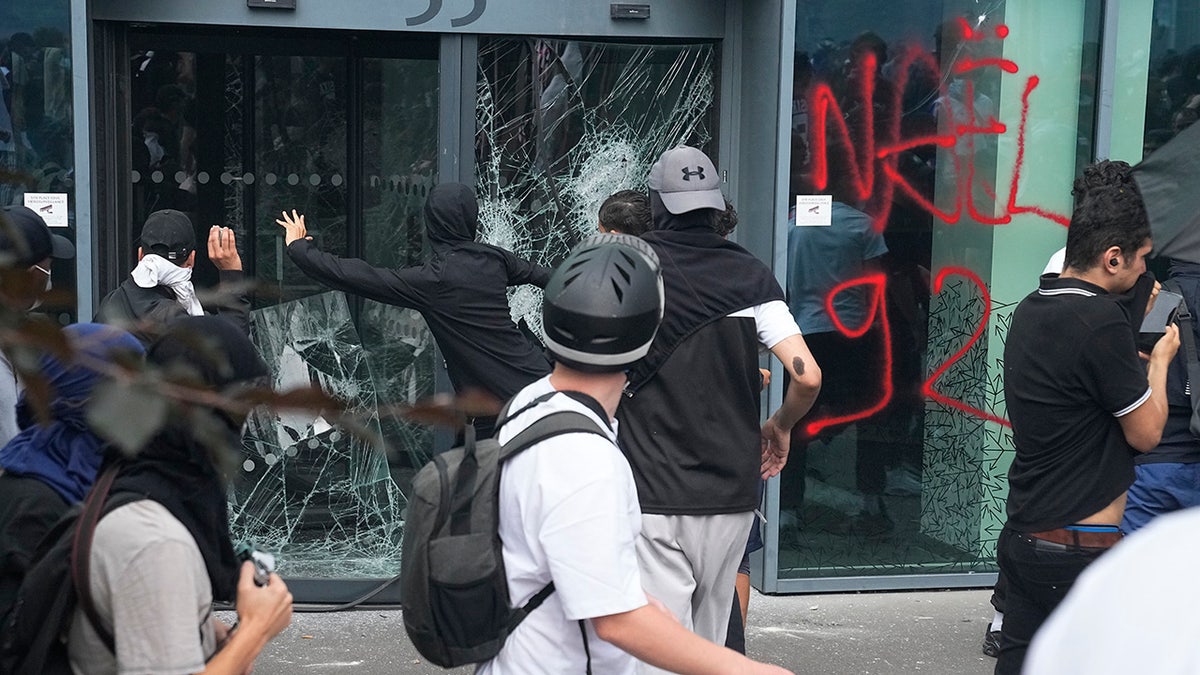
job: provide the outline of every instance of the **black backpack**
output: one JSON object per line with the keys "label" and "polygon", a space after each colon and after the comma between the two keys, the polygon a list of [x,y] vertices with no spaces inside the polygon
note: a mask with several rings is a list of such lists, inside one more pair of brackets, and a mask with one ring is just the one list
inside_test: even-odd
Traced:
{"label": "black backpack", "polygon": [[89,577],[91,544],[97,524],[104,515],[121,506],[145,498],[137,493],[119,492],[109,500],[109,491],[117,472],[111,468],[99,477],[84,503],[69,510],[42,539],[34,561],[21,582],[15,601],[0,623],[0,675],[22,675],[32,673],[71,675],[67,641],[76,604],[82,607],[100,638],[115,653],[114,639],[99,620],[92,601]]}
{"label": "black backpack", "polygon": [[[551,581],[520,608],[511,608],[499,534],[498,494],[502,463],[535,443],[566,433],[591,433],[605,436],[592,419],[578,412],[559,411],[539,420],[502,445],[493,439],[476,441],[472,427],[467,425],[464,445],[436,456],[415,476],[406,515],[401,564],[402,619],[413,646],[429,661],[442,667],[454,667],[488,660],[498,653],[508,635],[555,590]],[[519,415],[561,392],[554,392],[538,398],[511,416]],[[498,417],[497,430],[509,418],[507,405]]]}

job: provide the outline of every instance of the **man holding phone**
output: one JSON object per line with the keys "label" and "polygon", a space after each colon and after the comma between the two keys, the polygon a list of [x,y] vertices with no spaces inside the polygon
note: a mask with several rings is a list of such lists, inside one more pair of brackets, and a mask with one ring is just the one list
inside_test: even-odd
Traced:
{"label": "man holding phone", "polygon": [[1167,416],[1166,374],[1179,345],[1178,327],[1168,325],[1150,353],[1148,370],[1137,349],[1136,331],[1125,293],[1153,281],[1145,276],[1145,257],[1151,250],[1150,228],[1138,188],[1118,163],[1108,163],[1112,183],[1080,193],[1069,226],[1064,268],[1060,276],[1043,275],[1038,289],[1023,300],[1014,312],[1005,347],[1005,389],[1007,410],[1013,426],[1015,454],[1009,475],[1008,518],[997,543],[997,560],[1007,584],[1006,607],[996,673],[1020,673],[1031,638],[1087,565],[1119,540],[1127,491],[1134,480],[1134,456],[1157,447]]}

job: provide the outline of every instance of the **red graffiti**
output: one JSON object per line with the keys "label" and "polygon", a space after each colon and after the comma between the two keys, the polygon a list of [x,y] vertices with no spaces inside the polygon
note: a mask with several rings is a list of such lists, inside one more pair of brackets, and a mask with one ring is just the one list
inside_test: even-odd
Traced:
{"label": "red graffiti", "polygon": [[[817,191],[824,191],[829,184],[826,132],[831,117],[840,146],[852,149],[844,154],[855,197],[864,202],[878,232],[885,230],[890,215],[893,194],[897,189],[929,214],[948,224],[959,223],[965,203],[971,218],[982,224],[999,225],[1010,223],[1014,214],[1028,213],[1065,225],[1070,221],[1067,217],[1037,206],[1017,205],[1016,200],[1026,150],[1025,143],[1031,95],[1040,81],[1035,74],[1028,78],[1023,92],[1017,144],[1017,154],[1008,185],[1009,191],[1003,212],[994,216],[985,213],[975,205],[976,170],[974,155],[974,137],[986,135],[998,136],[1007,132],[1008,126],[994,118],[979,121],[973,82],[964,82],[961,109],[956,112],[954,104],[941,106],[953,133],[900,139],[900,117],[903,106],[902,97],[914,65],[936,74],[940,69],[932,54],[909,48],[898,58],[893,69],[897,77],[889,107],[889,119],[883,120],[882,137],[878,139],[874,109],[877,62],[874,54],[866,53],[854,63],[855,100],[859,102],[859,124],[852,130],[846,125],[844,112],[828,84],[816,83],[809,92],[809,108],[811,112],[812,182]],[[896,168],[900,153],[923,146],[954,148],[963,144],[965,152],[953,152],[955,187],[952,211],[938,208],[905,179]],[[994,67],[1011,74],[1018,72],[1018,65],[1011,60],[996,58],[971,59],[963,58],[952,67],[953,74]],[[959,23],[965,40],[981,40],[985,35],[974,30],[960,16]],[[942,100],[951,100],[944,79],[939,77],[938,94]],[[997,192],[993,185],[979,184],[980,190],[995,201]],[[995,30],[999,40],[1008,35],[1008,28],[1002,25]],[[876,174],[883,176],[876,185]]]}
{"label": "red graffiti", "polygon": [[[876,231],[883,232],[889,220],[893,199],[897,191],[939,221],[949,224],[960,222],[965,211],[976,224],[1007,225],[1016,214],[1030,214],[1067,227],[1070,218],[1040,206],[1017,203],[1028,148],[1026,144],[1031,99],[1041,80],[1036,75],[1027,76],[1022,94],[1015,158],[1007,183],[1008,195],[999,199],[997,188],[979,177],[975,165],[976,139],[1008,133],[1008,125],[976,109],[977,98],[971,80],[962,81],[961,98],[952,106],[947,84],[933,55],[913,48],[901,53],[891,68],[895,79],[886,119],[876,120],[877,66],[875,54],[867,52],[853,64],[855,122],[848,124],[840,103],[827,83],[816,83],[809,92],[812,183],[819,193],[829,185],[827,126],[832,121],[831,138],[843,152],[850,191],[864,206]],[[853,413],[809,421],[804,428],[810,436],[832,426],[871,417],[892,402],[892,338],[886,310],[886,275],[871,274],[839,284],[825,298],[826,309],[841,334],[854,339],[878,323],[883,340],[884,373],[880,399]],[[945,267],[934,277],[932,293],[940,293],[948,276],[961,276],[980,289],[984,305],[983,315],[967,341],[921,385],[921,395],[955,410],[1008,427],[1009,421],[938,392],[937,383],[981,338],[991,313],[990,293],[979,276],[965,267]],[[954,191],[947,207],[937,206],[901,174],[897,163],[903,154],[924,146],[951,150],[948,160],[953,162]],[[921,70],[938,77],[937,95],[949,104],[939,106],[947,133],[901,138],[902,97],[914,71]],[[869,316],[862,326],[846,327],[832,304],[838,294],[857,285],[872,288]],[[959,59],[951,69],[954,75],[995,67],[1008,74],[1020,72],[1016,62],[1001,58]],[[975,29],[961,17],[957,20],[963,40],[1006,39],[1010,29],[1001,23],[991,34]],[[1003,208],[983,208],[976,202],[980,194]]]}
{"label": "red graffiti", "polygon": [[[883,376],[879,399],[860,410],[846,414],[809,420],[804,427],[807,436],[815,436],[826,428],[869,418],[887,407],[894,395],[892,379],[892,336],[886,310],[886,296],[887,276],[882,273],[875,273],[838,284],[826,297],[825,308],[839,332],[852,340],[862,336],[878,322],[883,345]],[[941,269],[933,281],[932,292],[936,294],[941,292],[946,278],[953,275],[966,278],[979,289],[984,304],[983,315],[966,343],[948,359],[921,385],[922,395],[958,411],[1009,427],[1011,423],[1005,419],[940,393],[933,387],[952,365],[962,359],[981,337],[990,317],[991,305],[990,294],[981,278],[967,267],[952,266]],[[866,286],[872,289],[867,317],[860,326],[850,327],[845,325],[834,306],[834,300],[840,293],[858,286]]]}
{"label": "red graffiti", "polygon": [[1011,423],[1006,420],[952,398],[942,395],[934,389],[935,382],[947,372],[951,365],[960,360],[981,337],[990,315],[990,295],[981,278],[972,271],[964,267],[946,267],[939,272],[933,283],[932,292],[936,294],[941,292],[946,276],[955,275],[966,278],[978,288],[982,296],[984,307],[983,315],[968,341],[952,356],[938,368],[922,386],[921,390],[923,395],[944,405],[974,416],[1006,426],[1011,427]]}
{"label": "red graffiti", "polygon": [[[809,421],[805,426],[805,432],[810,436],[814,436],[822,430],[828,427],[847,423],[870,417],[885,408],[893,397],[891,348],[891,330],[887,316],[885,296],[887,277],[882,273],[876,273],[839,284],[826,296],[825,308],[839,332],[851,339],[861,337],[878,321],[885,348],[883,352],[883,372],[887,374],[882,381],[882,392],[879,400],[863,410],[844,415],[821,418]],[[852,327],[846,326],[834,307],[833,302],[836,296],[846,290],[858,286],[867,286],[874,290],[867,304],[869,308],[867,317],[860,326]]]}

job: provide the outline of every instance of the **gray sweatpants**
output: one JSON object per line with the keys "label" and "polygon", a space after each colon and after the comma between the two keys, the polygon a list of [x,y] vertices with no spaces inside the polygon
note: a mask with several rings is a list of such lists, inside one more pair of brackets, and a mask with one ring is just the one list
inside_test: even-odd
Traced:
{"label": "gray sweatpants", "polygon": [[[737,569],[745,550],[748,530],[754,515],[752,511],[742,513],[698,516],[643,514],[641,534],[637,541],[637,550],[644,589],[670,609],[686,628],[719,645],[724,645],[731,611]],[[650,674],[666,672],[639,662],[639,673]]]}

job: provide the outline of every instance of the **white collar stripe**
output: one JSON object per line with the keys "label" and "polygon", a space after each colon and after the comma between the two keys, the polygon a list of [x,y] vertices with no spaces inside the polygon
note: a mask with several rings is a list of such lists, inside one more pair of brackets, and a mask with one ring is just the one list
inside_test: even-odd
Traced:
{"label": "white collar stripe", "polygon": [[1094,297],[1096,293],[1083,289],[1077,288],[1060,288],[1056,289],[1039,289],[1038,291],[1039,295],[1049,296],[1060,295],[1079,295],[1087,297]]}

